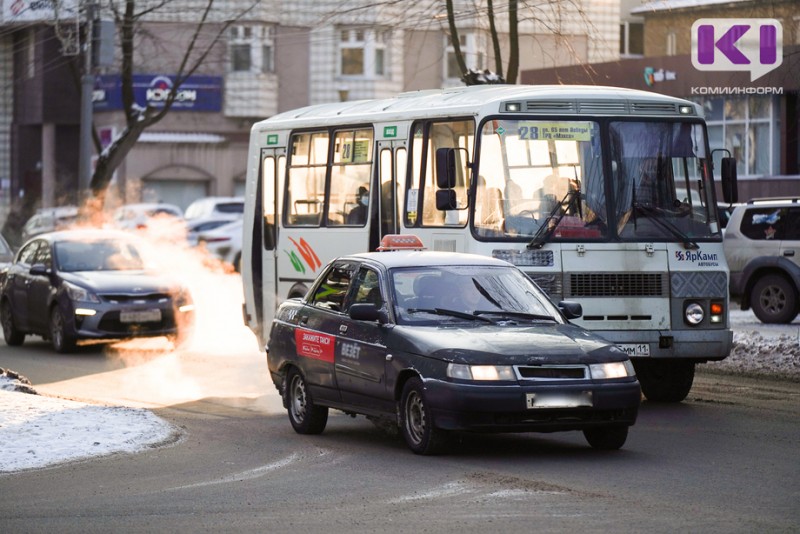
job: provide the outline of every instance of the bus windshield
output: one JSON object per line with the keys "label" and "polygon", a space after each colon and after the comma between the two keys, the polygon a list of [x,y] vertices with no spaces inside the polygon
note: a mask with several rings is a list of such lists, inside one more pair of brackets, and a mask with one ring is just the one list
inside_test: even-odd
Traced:
{"label": "bus windshield", "polygon": [[690,241],[697,238],[707,238],[719,233],[713,199],[709,162],[706,158],[704,134],[701,124],[660,122],[612,122],[609,126],[612,169],[612,192],[614,196],[615,218],[618,235],[625,240],[658,239]]}
{"label": "bus windshield", "polygon": [[[583,120],[545,120],[505,119],[485,121],[481,130],[474,212],[474,227],[478,238],[522,238],[535,248],[551,240],[609,241],[619,239],[628,241],[653,240],[691,243],[695,240],[719,235],[703,129],[700,123],[652,121],[645,122],[621,121],[608,123],[610,154],[603,154],[601,146],[601,123]],[[611,177],[605,177],[604,155],[610,163]]]}

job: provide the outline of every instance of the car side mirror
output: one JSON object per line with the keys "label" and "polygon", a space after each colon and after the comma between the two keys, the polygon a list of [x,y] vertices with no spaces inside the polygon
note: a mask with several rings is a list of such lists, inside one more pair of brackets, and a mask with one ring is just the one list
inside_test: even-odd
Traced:
{"label": "car side mirror", "polygon": [[376,321],[382,324],[386,324],[388,321],[388,316],[386,312],[378,307],[373,303],[360,303],[351,305],[348,312],[351,319],[361,321],[368,321],[372,322]]}
{"label": "car side mirror", "polygon": [[576,319],[582,317],[582,306],[580,303],[573,301],[560,301],[558,304],[558,308],[567,319]]}
{"label": "car side mirror", "polygon": [[30,274],[36,276],[48,276],[51,272],[49,268],[48,268],[43,264],[33,264],[30,269]]}

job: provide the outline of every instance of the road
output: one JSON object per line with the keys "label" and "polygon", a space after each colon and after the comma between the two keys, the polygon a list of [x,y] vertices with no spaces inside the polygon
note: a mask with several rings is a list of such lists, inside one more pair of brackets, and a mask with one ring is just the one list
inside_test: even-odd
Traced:
{"label": "road", "polygon": [[644,404],[623,451],[599,452],[588,447],[580,433],[466,436],[444,457],[418,457],[409,452],[401,439],[384,433],[365,420],[334,413],[321,436],[301,436],[293,433],[279,399],[266,376],[264,359],[250,339],[215,341],[219,333],[184,353],[173,353],[158,341],[118,345],[111,352],[92,347],[70,356],[54,355],[44,343],[33,340],[16,349],[0,345],[0,365],[28,376],[40,392],[100,402],[149,407],[183,431],[179,442],[134,455],[122,455],[0,477],[0,532],[121,532],[186,531],[408,532],[565,531],[664,532],[797,532],[800,527],[800,462],[796,461],[800,443],[800,384],[700,372],[687,402],[675,405]]}

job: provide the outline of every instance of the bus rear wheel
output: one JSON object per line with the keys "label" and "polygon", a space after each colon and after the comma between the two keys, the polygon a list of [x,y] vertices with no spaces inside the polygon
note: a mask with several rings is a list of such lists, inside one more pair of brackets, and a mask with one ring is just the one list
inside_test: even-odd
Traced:
{"label": "bus rear wheel", "polygon": [[672,403],[684,401],[692,387],[695,371],[695,365],[694,361],[678,360],[668,360],[636,359],[632,361],[644,395],[651,402],[668,402]]}

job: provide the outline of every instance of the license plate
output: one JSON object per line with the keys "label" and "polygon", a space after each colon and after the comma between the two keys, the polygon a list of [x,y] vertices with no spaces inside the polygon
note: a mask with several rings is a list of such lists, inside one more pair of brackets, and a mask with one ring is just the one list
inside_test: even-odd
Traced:
{"label": "license plate", "polygon": [[151,309],[149,310],[123,311],[120,312],[120,321],[124,323],[134,323],[157,322],[161,320],[161,309]]}
{"label": "license plate", "polygon": [[551,392],[541,393],[526,393],[526,403],[528,409],[557,408],[565,408],[588,407],[592,407],[592,395],[589,391],[582,392],[560,393]]}
{"label": "license plate", "polygon": [[617,347],[626,353],[629,357],[640,356],[650,356],[650,348],[649,344],[645,343],[639,344],[618,344]]}

